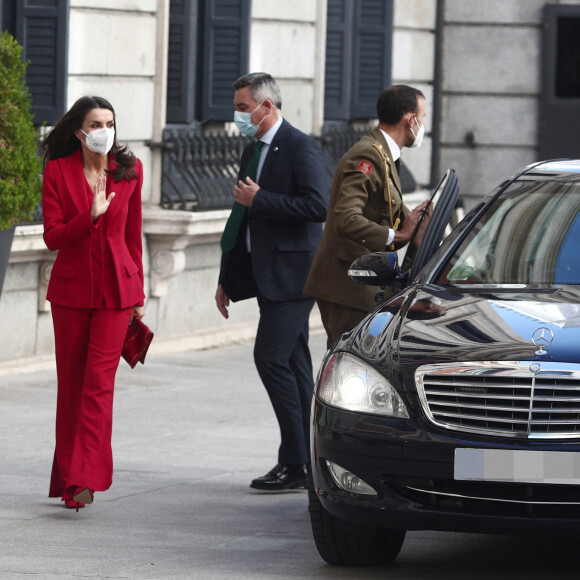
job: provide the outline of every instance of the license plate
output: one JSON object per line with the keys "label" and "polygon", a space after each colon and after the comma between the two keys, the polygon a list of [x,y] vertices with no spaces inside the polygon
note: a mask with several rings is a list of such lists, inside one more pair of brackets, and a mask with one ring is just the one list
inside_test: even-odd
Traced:
{"label": "license plate", "polygon": [[531,451],[517,450],[508,450],[459,448],[455,450],[454,471],[454,480],[461,480],[530,483],[580,485],[580,452]]}

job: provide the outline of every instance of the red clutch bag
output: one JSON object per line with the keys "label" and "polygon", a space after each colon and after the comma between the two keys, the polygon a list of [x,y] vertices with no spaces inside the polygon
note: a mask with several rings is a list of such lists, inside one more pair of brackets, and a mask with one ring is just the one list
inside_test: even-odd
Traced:
{"label": "red clutch bag", "polygon": [[123,348],[122,356],[133,369],[139,361],[144,364],[146,353],[155,334],[142,321],[134,317],[129,324]]}

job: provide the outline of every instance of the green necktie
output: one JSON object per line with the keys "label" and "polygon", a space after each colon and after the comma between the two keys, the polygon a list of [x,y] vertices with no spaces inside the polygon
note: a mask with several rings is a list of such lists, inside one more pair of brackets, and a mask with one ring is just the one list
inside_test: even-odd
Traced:
{"label": "green necktie", "polygon": [[[232,251],[235,247],[240,228],[247,211],[247,207],[235,201],[232,210],[225,227],[221,240],[221,247],[223,252]],[[255,145],[253,153],[246,170],[245,176],[255,181],[263,143],[262,141],[257,141]]]}

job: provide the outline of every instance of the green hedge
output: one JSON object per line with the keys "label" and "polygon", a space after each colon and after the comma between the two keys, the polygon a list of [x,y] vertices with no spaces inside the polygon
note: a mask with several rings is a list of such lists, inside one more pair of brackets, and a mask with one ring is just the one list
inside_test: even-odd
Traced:
{"label": "green hedge", "polygon": [[22,62],[22,46],[5,30],[0,36],[0,230],[8,229],[18,223],[30,221],[41,196],[41,184],[42,162],[37,153],[38,132],[34,125],[30,110],[31,104],[30,94],[24,80],[26,64]]}

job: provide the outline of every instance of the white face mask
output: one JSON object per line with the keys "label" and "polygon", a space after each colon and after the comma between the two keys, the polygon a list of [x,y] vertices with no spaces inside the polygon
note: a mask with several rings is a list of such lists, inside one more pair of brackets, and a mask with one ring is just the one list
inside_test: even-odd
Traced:
{"label": "white face mask", "polygon": [[254,112],[255,112],[262,106],[263,102],[262,102],[251,112],[246,112],[234,111],[234,121],[240,132],[246,136],[251,137],[255,136],[259,128],[266,116],[264,116],[257,126],[253,124],[251,118]]}
{"label": "white face mask", "polygon": [[89,150],[97,154],[106,155],[110,150],[114,144],[115,132],[113,129],[106,127],[94,130],[89,133],[88,134],[81,129],[81,131],[86,135],[85,144]]}
{"label": "white face mask", "polygon": [[416,116],[415,118],[415,122],[419,128],[419,129],[416,135],[412,127],[410,127],[411,133],[412,131],[414,137],[414,141],[410,146],[410,148],[415,148],[420,147],[423,139],[424,133],[424,125],[419,126],[418,123]]}

